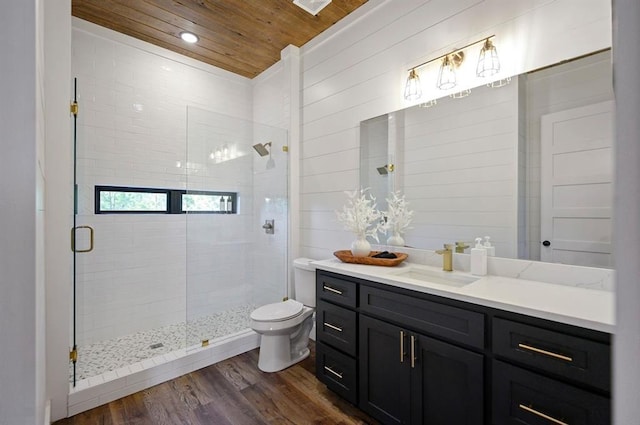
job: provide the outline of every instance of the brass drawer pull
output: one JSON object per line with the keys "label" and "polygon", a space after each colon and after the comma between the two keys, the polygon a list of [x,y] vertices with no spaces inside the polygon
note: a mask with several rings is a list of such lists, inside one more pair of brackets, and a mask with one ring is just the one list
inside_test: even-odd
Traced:
{"label": "brass drawer pull", "polygon": [[324,369],[332,374],[338,378],[341,379],[343,378],[343,374],[335,371],[329,367],[328,366],[324,366]]}
{"label": "brass drawer pull", "polygon": [[343,295],[343,292],[339,290],[333,288],[325,285],[323,285],[323,288],[324,290],[332,292],[338,295]]}
{"label": "brass drawer pull", "polygon": [[404,350],[404,341],[405,335],[404,331],[400,331],[400,362],[403,363],[406,353]]}
{"label": "brass drawer pull", "polygon": [[339,332],[343,332],[343,329],[339,327],[326,322],[324,322],[324,326],[328,327]]}
{"label": "brass drawer pull", "polygon": [[554,418],[525,405],[521,404],[519,404],[519,408],[520,408],[526,411],[535,415],[543,418],[558,425],[569,425],[569,424],[560,420]]}
{"label": "brass drawer pull", "polygon": [[545,350],[524,344],[520,343],[518,345],[519,349],[520,348],[538,353],[566,361],[571,362],[574,360],[570,357],[555,353]]}
{"label": "brass drawer pull", "polygon": [[411,368],[415,368],[415,362],[416,358],[415,353],[415,343],[416,337],[413,335],[411,335]]}

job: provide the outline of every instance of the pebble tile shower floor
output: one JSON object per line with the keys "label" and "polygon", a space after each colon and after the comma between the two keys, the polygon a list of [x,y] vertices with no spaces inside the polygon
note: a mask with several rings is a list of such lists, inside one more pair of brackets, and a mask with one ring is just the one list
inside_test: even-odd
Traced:
{"label": "pebble tile shower floor", "polygon": [[[206,338],[211,340],[238,332],[250,328],[250,313],[256,306],[249,305],[240,307],[190,321],[186,324],[180,323],[140,332],[83,346],[78,346],[78,360],[76,364],[76,379],[80,380],[88,378],[163,354],[200,344],[202,339]],[[73,365],[70,363],[70,381],[73,381]]]}

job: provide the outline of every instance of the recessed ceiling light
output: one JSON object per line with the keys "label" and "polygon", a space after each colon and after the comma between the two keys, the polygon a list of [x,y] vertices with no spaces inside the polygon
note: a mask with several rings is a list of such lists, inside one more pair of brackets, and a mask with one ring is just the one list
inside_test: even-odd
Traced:
{"label": "recessed ceiling light", "polygon": [[187,31],[179,33],[181,38],[183,38],[181,39],[188,43],[196,43],[199,39],[196,35],[190,32],[186,32]]}

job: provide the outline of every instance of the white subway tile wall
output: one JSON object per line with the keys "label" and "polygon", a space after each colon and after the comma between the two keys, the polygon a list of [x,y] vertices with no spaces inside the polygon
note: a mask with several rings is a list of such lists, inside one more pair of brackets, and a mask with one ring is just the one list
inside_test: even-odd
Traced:
{"label": "white subway tile wall", "polygon": [[[253,114],[252,84],[249,80],[156,48],[79,20],[74,20],[72,51],[73,71],[77,78],[80,113],[78,117],[78,225],[89,225],[95,229],[95,243],[93,252],[77,255],[78,344],[89,344],[132,333],[195,320],[222,310],[278,300],[286,291],[287,193],[287,159],[280,148],[286,143],[286,131],[251,123]],[[237,214],[117,215],[94,215],[94,185],[112,185],[238,192]],[[267,158],[260,158],[251,147],[255,143],[273,140],[275,169],[265,170]],[[260,227],[267,217],[277,220],[276,236],[266,238]],[[87,233],[78,233],[78,245],[86,244]],[[222,162],[215,154],[218,149],[227,155]]]}

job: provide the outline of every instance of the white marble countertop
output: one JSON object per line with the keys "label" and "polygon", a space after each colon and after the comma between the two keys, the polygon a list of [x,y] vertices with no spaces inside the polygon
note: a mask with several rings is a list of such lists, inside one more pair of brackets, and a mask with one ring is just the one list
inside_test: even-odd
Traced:
{"label": "white marble countertop", "polygon": [[[395,267],[386,267],[343,263],[336,259],[317,261],[313,263],[318,269],[329,271],[393,286],[522,314],[613,334],[615,327],[614,292],[604,290],[556,284],[518,278],[490,275],[480,277],[458,271],[444,272],[439,268],[421,264],[415,264],[406,261]],[[460,287],[445,284],[433,283],[400,275],[412,267],[418,270],[422,269],[428,272],[449,274],[463,278],[476,278],[477,280]]]}

